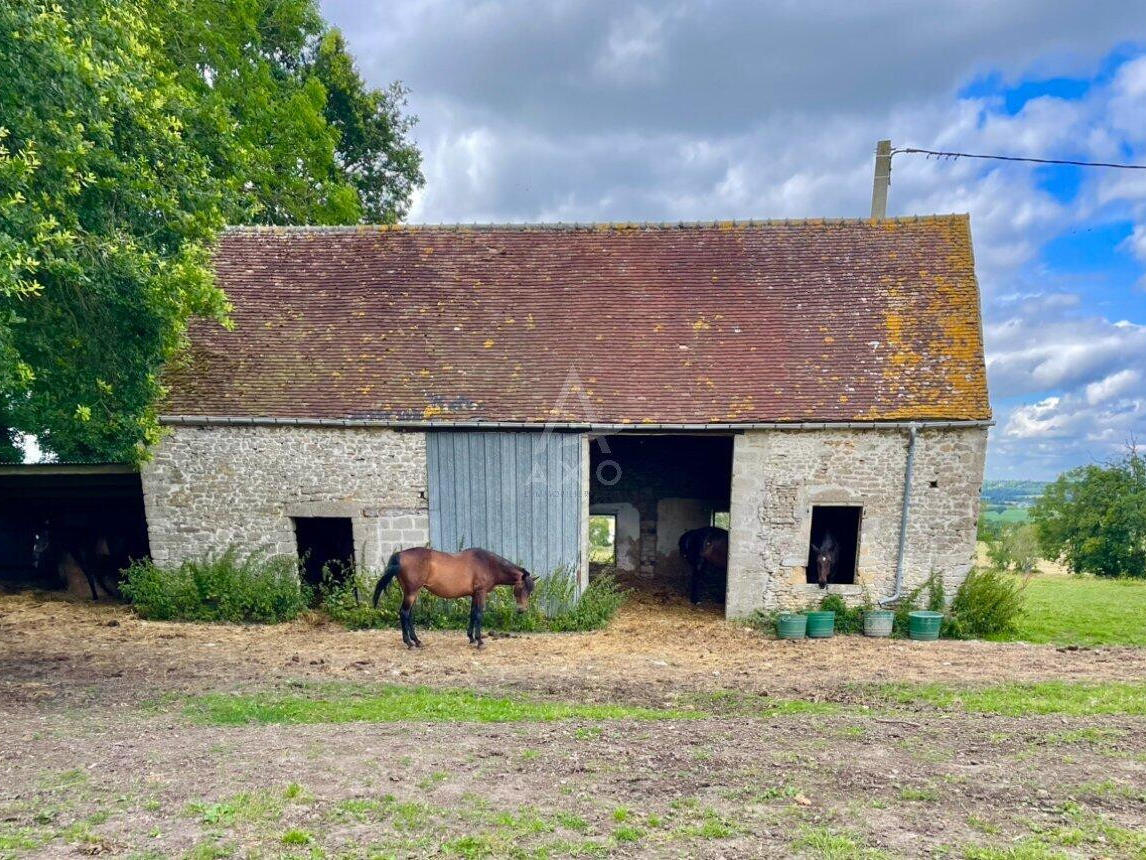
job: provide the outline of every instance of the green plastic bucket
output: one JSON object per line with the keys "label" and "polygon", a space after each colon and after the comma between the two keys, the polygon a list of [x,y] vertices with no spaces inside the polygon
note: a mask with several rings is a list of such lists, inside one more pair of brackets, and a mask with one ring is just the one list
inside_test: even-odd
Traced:
{"label": "green plastic bucket", "polygon": [[893,629],[894,619],[894,612],[889,610],[868,610],[863,615],[864,632],[865,636],[883,638],[890,637]]}
{"label": "green plastic bucket", "polygon": [[777,635],[779,639],[803,639],[806,633],[807,615],[800,613],[781,613],[777,619]]}
{"label": "green plastic bucket", "polygon": [[909,635],[912,640],[923,641],[933,641],[938,640],[943,613],[931,611],[911,611],[909,615]]}
{"label": "green plastic bucket", "polygon": [[807,614],[807,636],[810,638],[829,638],[833,636],[835,615],[835,611],[814,611]]}

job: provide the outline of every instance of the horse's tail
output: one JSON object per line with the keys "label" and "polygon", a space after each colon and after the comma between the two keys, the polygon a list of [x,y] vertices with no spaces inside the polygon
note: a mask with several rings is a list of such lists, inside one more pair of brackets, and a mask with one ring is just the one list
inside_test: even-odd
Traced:
{"label": "horse's tail", "polygon": [[400,573],[400,551],[394,551],[390,557],[382,577],[379,580],[375,588],[373,598],[373,607],[377,608],[380,597],[390,583]]}

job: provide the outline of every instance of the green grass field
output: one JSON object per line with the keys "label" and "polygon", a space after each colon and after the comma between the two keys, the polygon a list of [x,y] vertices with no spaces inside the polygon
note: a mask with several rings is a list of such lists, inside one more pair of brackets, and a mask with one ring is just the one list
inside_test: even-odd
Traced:
{"label": "green grass field", "polygon": [[1146,580],[1106,580],[1088,576],[1043,574],[1032,578],[1026,589],[1026,605],[1016,633],[1005,638],[1013,640],[1064,645],[1123,645],[1146,646]]}
{"label": "green grass field", "polygon": [[368,690],[331,686],[312,696],[295,695],[283,696],[263,694],[243,695],[209,694],[193,698],[187,703],[186,714],[198,722],[217,725],[260,724],[300,724],[362,722],[513,722],[576,719],[629,719],[652,720],[678,719],[703,716],[699,712],[615,705],[550,703],[491,696],[464,690],[439,690],[386,685]]}
{"label": "green grass field", "polygon": [[1020,507],[1010,507],[1000,512],[992,509],[984,509],[983,514],[983,518],[989,522],[1003,524],[1021,524],[1029,521],[1029,509]]}

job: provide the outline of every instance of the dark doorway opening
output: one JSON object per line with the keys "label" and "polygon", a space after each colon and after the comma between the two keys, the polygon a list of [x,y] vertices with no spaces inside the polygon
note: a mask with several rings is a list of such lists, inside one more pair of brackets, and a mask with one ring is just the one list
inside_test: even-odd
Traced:
{"label": "dark doorway opening", "polygon": [[616,573],[628,583],[665,595],[692,597],[693,579],[697,578],[701,602],[723,604],[726,592],[728,535],[724,535],[723,550],[714,549],[703,565],[693,547],[703,547],[703,540],[689,542],[682,551],[682,536],[715,527],[728,531],[727,513],[730,508],[733,435],[711,433],[677,434],[631,431],[590,439],[590,510],[595,514],[617,509],[614,551]]}
{"label": "dark doorway opening", "polygon": [[81,597],[91,598],[92,575],[100,599],[118,596],[119,572],[134,560],[147,558],[149,549],[140,478],[135,468],[121,464],[15,464],[0,466],[0,590],[15,590],[23,588],[66,589]]}
{"label": "dark doorway opening", "polygon": [[342,582],[352,573],[354,561],[354,544],[351,518],[342,517],[296,517],[294,521],[297,547],[305,583],[317,591],[324,583],[324,576],[336,582]]}
{"label": "dark doorway opening", "polygon": [[839,554],[828,584],[855,584],[862,513],[862,508],[858,506],[817,505],[812,507],[812,524],[806,571],[806,582],[815,584],[818,580],[815,553],[811,545],[820,545],[829,533],[839,547]]}

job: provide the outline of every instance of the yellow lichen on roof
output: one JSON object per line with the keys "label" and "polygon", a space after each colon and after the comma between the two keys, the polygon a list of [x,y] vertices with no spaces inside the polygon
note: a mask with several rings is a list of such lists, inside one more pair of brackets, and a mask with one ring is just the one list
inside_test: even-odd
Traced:
{"label": "yellow lichen on roof", "polygon": [[[939,227],[949,248],[947,276],[922,267],[917,273],[918,281],[911,284],[885,280],[888,302],[884,317],[888,354],[883,371],[884,391],[881,404],[873,405],[859,417],[869,419],[952,418],[983,417],[990,412],[985,399],[986,386],[977,285],[974,278],[969,239],[965,222],[944,223]],[[925,365],[921,351],[931,358]],[[920,404],[926,404],[926,414],[921,414]]]}

